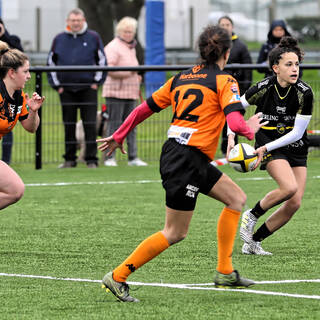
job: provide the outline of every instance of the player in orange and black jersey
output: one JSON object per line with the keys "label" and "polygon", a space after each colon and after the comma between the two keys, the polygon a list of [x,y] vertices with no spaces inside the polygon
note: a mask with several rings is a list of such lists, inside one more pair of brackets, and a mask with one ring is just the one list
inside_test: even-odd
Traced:
{"label": "player in orange and black jersey", "polygon": [[[246,254],[271,255],[261,247],[261,242],[288,222],[299,208],[303,197],[307,175],[308,140],[306,130],[311,118],[313,106],[313,93],[311,87],[299,79],[299,64],[302,60],[303,55],[295,39],[290,37],[283,37],[278,47],[269,52],[269,63],[276,76],[269,77],[261,81],[247,91],[241,98],[244,107],[251,105],[257,105],[256,112],[263,112],[263,119],[270,121],[256,133],[256,151],[260,158],[264,157],[260,169],[266,169],[271,177],[276,181],[278,187],[270,192],[251,209],[246,211],[243,215],[239,234],[244,242],[242,252]],[[254,234],[254,228],[258,219],[268,210],[279,204],[282,204],[265,222]]]}
{"label": "player in orange and black jersey", "polygon": [[0,139],[9,132],[11,132],[18,120],[22,121],[28,118],[28,112],[26,104],[25,94],[20,90],[15,91],[13,98],[8,94],[5,83],[0,79]]}
{"label": "player in orange and black jersey", "polygon": [[[0,138],[12,130],[19,120],[24,129],[33,134],[37,129],[39,124],[38,110],[45,99],[41,97],[35,92],[30,99],[22,90],[26,82],[30,79],[29,64],[28,56],[16,49],[9,49],[8,44],[4,42],[0,41]],[[22,196],[24,192],[24,185],[21,179],[13,169],[8,166],[5,162],[0,161],[0,172],[1,176],[0,183],[0,210],[18,201]]]}
{"label": "player in orange and black jersey", "polygon": [[103,143],[99,146],[100,151],[108,150],[109,155],[118,147],[125,153],[122,144],[127,134],[139,123],[153,114],[171,106],[173,111],[172,121],[168,133],[168,139],[163,146],[160,161],[160,169],[163,186],[166,192],[166,220],[164,229],[145,239],[125,261],[112,271],[106,274],[102,282],[119,300],[134,302],[138,300],[130,296],[126,279],[134,271],[172,245],[184,239],[187,234],[199,192],[218,200],[225,204],[219,219],[217,232],[218,238],[218,262],[215,280],[216,286],[237,287],[248,287],[254,283],[250,280],[241,278],[232,265],[232,250],[240,214],[246,200],[246,194],[227,176],[210,164],[216,152],[219,136],[227,118],[230,128],[252,140],[254,134],[264,123],[260,123],[259,113],[245,122],[240,112],[243,108],[240,102],[238,83],[232,76],[222,71],[229,57],[231,42],[228,32],[219,27],[208,26],[199,37],[199,46],[202,63],[173,77],[141,105],[134,110],[116,132],[111,137],[96,140]]}
{"label": "player in orange and black jersey", "polygon": [[171,125],[168,132],[168,138],[173,139],[180,144],[187,145],[195,147],[208,157],[209,161],[214,159],[220,134],[225,122],[225,116],[235,111],[242,111],[243,109],[240,99],[238,85],[237,81],[230,75],[220,70],[219,65],[208,66],[202,65],[198,65],[189,70],[184,71],[169,80],[166,84],[147,99],[147,104],[153,111],[158,112],[171,105],[173,108],[173,116]]}

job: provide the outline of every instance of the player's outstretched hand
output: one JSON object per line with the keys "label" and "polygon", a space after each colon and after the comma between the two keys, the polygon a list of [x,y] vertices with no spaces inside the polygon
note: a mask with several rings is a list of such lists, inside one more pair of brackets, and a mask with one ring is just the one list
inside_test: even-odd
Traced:
{"label": "player's outstretched hand", "polygon": [[110,137],[99,139],[97,139],[96,142],[102,142],[102,144],[97,148],[101,151],[109,150],[107,152],[107,156],[110,156],[113,152],[115,149],[119,148],[123,154],[126,154],[126,152],[124,149],[123,145],[118,143],[114,140],[113,136],[108,136]]}
{"label": "player's outstretched hand", "polygon": [[40,108],[45,99],[45,96],[41,97],[38,93],[34,92],[31,98],[29,96],[26,92],[25,94],[26,102],[30,109],[35,112]]}
{"label": "player's outstretched hand", "polygon": [[255,133],[263,126],[269,123],[269,121],[260,122],[262,121],[262,112],[259,112],[251,117],[246,121],[247,125],[253,129]]}
{"label": "player's outstretched hand", "polygon": [[252,171],[256,169],[260,164],[263,158],[263,157],[267,150],[265,146],[264,146],[257,148],[254,152],[258,157],[257,161],[255,165],[252,169]]}

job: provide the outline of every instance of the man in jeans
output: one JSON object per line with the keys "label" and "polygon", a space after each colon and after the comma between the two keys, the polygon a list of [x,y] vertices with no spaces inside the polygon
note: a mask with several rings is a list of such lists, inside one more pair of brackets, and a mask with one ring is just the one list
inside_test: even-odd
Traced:
{"label": "man in jeans", "polygon": [[[76,154],[77,148],[76,134],[77,110],[80,109],[80,116],[83,122],[86,144],[86,151],[85,158],[88,168],[96,168],[98,164],[97,152],[96,135],[97,95],[98,86],[104,82],[107,73],[101,71],[93,72],[88,71],[84,72],[52,72],[48,73],[48,79],[51,86],[58,91],[61,100],[63,121],[65,130],[65,147],[64,162],[58,168],[71,168],[77,165],[77,158]],[[98,33],[87,28],[84,12],[77,8],[70,11],[67,17],[67,23],[66,30],[55,37],[50,50],[47,64],[50,66],[91,65],[106,66],[106,59],[101,38]]]}

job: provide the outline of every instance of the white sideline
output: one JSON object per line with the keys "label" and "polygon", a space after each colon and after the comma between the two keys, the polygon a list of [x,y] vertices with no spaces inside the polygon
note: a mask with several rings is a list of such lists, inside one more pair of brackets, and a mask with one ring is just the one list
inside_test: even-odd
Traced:
{"label": "white sideline", "polygon": [[[224,291],[241,292],[257,294],[290,297],[297,298],[313,299],[320,300],[320,295],[313,295],[295,294],[280,292],[267,291],[247,289],[225,289],[221,288],[207,287],[214,285],[213,283],[183,284],[157,283],[130,282],[129,282],[128,283],[129,285],[148,286],[163,287],[180,289],[199,290]],[[28,275],[22,274],[4,273],[0,273],[0,276],[11,277],[29,278],[36,279],[56,280],[65,281],[84,282],[97,283],[101,283],[101,280],[97,280],[76,278],[62,278],[50,276]],[[273,284],[288,283],[307,282],[320,283],[320,279],[307,279],[305,280],[291,280],[269,281],[259,281],[255,284]]]}
{"label": "white sideline", "polygon": [[[45,183],[26,183],[25,186],[30,187],[54,186],[61,186],[80,185],[99,185],[120,184],[142,184],[155,183],[159,183],[162,181],[160,180],[140,180],[130,181],[121,180],[117,181],[95,181],[71,182],[67,182]],[[271,180],[271,177],[245,177],[241,178],[236,178],[233,180],[240,181],[254,181],[267,180]],[[320,176],[314,176],[311,178],[316,179],[320,179]]]}
{"label": "white sideline", "polygon": [[[155,183],[159,183],[162,181],[160,180],[140,180],[130,181],[121,180],[117,181],[95,181],[71,182],[67,182],[45,183],[26,183],[25,186],[30,187],[54,186],[61,186],[80,185],[99,185],[120,184],[142,184]],[[236,178],[233,180],[240,181],[256,181],[267,180],[271,180],[271,177],[250,177]],[[319,174],[318,176],[314,176],[311,178],[316,179],[320,179],[320,178]]]}
{"label": "white sideline", "polygon": [[46,183],[35,183],[25,184],[25,186],[32,187],[52,186],[61,186],[80,185],[90,185],[119,184],[139,184],[154,183],[158,183],[162,181],[160,180],[145,180],[127,181],[123,181],[119,180],[121,181],[96,181],[90,182],[86,181],[80,182],[66,182]]}

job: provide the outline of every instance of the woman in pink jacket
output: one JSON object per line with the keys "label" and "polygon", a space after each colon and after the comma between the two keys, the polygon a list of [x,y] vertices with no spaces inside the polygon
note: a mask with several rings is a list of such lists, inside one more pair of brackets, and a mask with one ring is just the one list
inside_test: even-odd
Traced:
{"label": "woman in pink jacket", "polygon": [[[139,97],[141,77],[134,71],[116,71],[109,72],[106,80],[103,86],[102,96],[106,98],[106,104],[108,109],[109,119],[107,136],[112,135],[136,106],[136,101]],[[116,27],[116,36],[111,42],[106,45],[104,49],[108,62],[108,66],[139,66],[136,54],[136,42],[135,37],[137,26],[137,20],[131,17],[123,17],[118,23]],[[146,166],[147,164],[137,157],[136,132],[134,129],[127,137],[128,153],[128,165],[137,166]],[[104,161],[105,166],[117,166],[114,153]]]}

